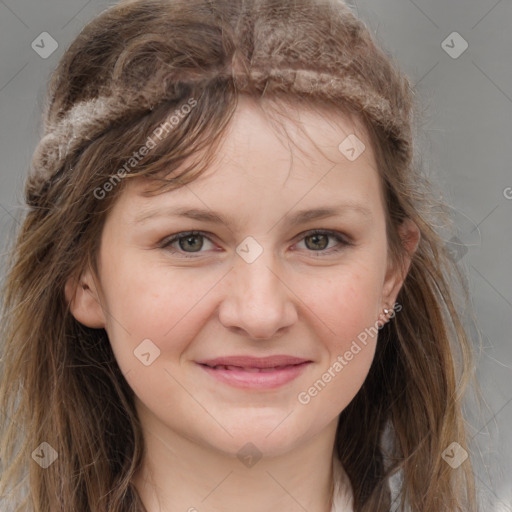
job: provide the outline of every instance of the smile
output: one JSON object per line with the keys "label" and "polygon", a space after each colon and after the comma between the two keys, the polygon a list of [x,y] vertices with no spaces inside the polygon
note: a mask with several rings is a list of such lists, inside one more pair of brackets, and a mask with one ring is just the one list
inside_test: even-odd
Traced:
{"label": "smile", "polygon": [[223,383],[235,387],[245,389],[274,389],[283,386],[297,378],[312,361],[305,361],[301,363],[260,368],[261,367],[244,367],[232,365],[219,365],[211,366],[199,363],[199,366],[205,370],[210,376]]}

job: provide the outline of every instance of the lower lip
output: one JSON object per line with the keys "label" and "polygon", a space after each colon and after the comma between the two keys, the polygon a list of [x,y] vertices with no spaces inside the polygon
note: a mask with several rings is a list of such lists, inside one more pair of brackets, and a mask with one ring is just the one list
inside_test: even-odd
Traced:
{"label": "lower lip", "polygon": [[266,372],[251,372],[242,370],[235,370],[217,369],[201,364],[200,365],[205,371],[218,380],[225,383],[238,388],[249,389],[271,389],[279,387],[290,382],[299,376],[310,363],[309,361],[297,365],[293,365]]}

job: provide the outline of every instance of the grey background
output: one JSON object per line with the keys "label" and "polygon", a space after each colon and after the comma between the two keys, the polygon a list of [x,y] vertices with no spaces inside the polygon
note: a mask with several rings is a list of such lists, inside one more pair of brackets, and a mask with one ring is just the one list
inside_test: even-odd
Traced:
{"label": "grey background", "polygon": [[[482,512],[512,512],[512,370],[512,346],[510,334],[512,326],[512,282],[511,263],[512,176],[510,158],[512,122],[512,2],[508,0],[357,0],[349,2],[387,51],[393,55],[412,81],[427,110],[423,132],[428,148],[425,164],[429,175],[437,180],[445,200],[451,206],[458,233],[460,264],[466,269],[483,348],[477,355],[477,373],[487,407],[480,412],[473,410],[468,419]],[[0,229],[3,263],[7,237],[16,227],[22,211],[22,186],[31,155],[38,139],[42,102],[48,77],[64,50],[87,22],[113,2],[101,0],[0,0]],[[33,41],[40,43],[41,32],[47,32],[59,43],[56,51],[44,60],[31,46]],[[454,59],[443,49],[448,45],[455,51],[461,48],[460,41],[449,36],[457,31],[469,45],[466,51]],[[45,51],[50,47],[46,40]]]}

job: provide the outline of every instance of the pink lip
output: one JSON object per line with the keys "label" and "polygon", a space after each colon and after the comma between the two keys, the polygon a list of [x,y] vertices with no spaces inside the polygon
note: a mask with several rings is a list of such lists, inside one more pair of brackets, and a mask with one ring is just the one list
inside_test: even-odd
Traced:
{"label": "pink lip", "polygon": [[[305,359],[289,356],[274,356],[263,358],[258,358],[246,356],[231,356],[202,361],[197,363],[209,374],[220,381],[235,387],[247,389],[272,389],[283,385],[297,378],[311,361]],[[216,366],[222,366],[219,368],[213,368]]]}
{"label": "pink lip", "polygon": [[232,356],[220,357],[213,359],[197,361],[200,364],[204,364],[212,367],[220,365],[227,366],[237,366],[245,368],[271,368],[279,366],[283,366],[301,364],[310,360],[286,355],[278,355],[261,358],[249,356],[239,356]]}

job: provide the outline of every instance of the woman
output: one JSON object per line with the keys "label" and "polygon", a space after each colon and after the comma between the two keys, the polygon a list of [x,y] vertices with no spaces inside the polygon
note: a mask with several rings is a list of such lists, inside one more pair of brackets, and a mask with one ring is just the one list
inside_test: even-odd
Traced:
{"label": "woman", "polygon": [[[14,249],[4,293],[2,407],[10,416],[2,436],[2,494],[11,497],[17,511],[249,511],[274,510],[322,512],[412,510],[419,512],[475,510],[476,506],[460,398],[471,368],[471,349],[453,301],[449,274],[455,270],[428,213],[434,203],[413,154],[414,98],[408,81],[343,2],[293,1],[123,1],[100,15],[81,32],[62,58],[50,82],[45,127],[26,186],[27,215]],[[401,478],[396,497],[389,490],[392,476]]]}

